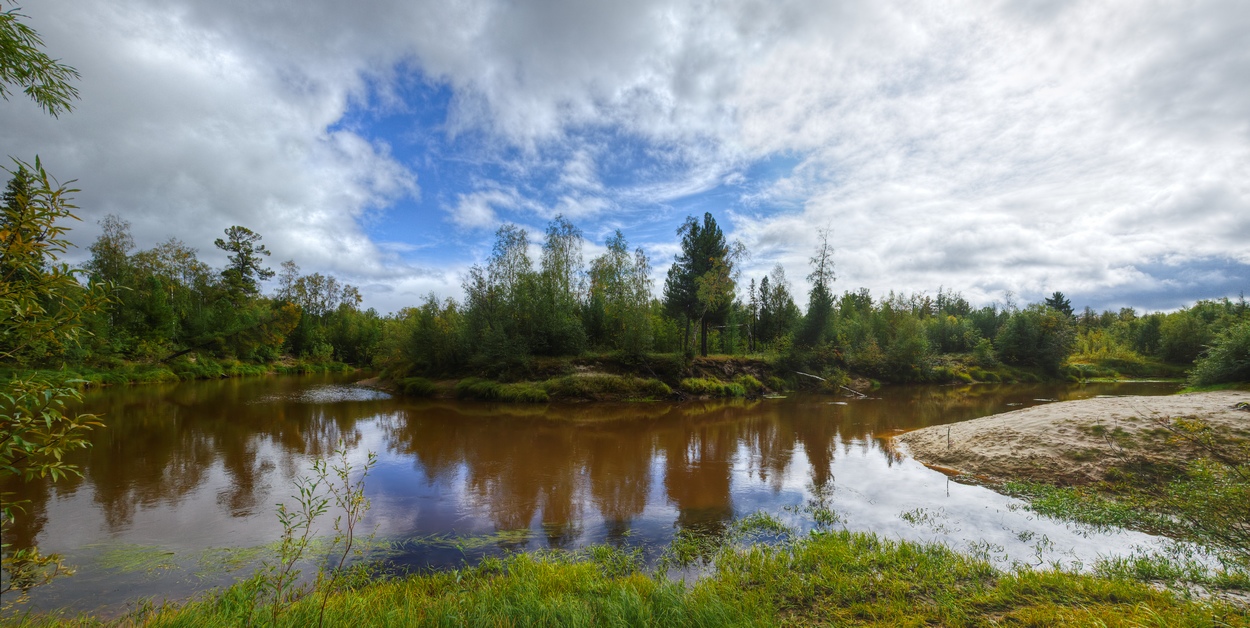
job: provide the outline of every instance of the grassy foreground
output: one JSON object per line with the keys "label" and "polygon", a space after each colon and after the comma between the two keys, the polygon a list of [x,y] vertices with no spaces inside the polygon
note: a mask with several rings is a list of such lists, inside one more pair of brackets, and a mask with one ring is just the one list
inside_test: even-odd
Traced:
{"label": "grassy foreground", "polygon": [[[388,626],[426,625],[557,626],[624,625],[709,626],[736,625],[789,625],[974,626],[997,625],[1047,626],[1066,625],[1129,626],[1250,626],[1248,611],[1220,603],[1189,600],[1115,574],[1087,575],[1055,571],[999,571],[983,560],[957,553],[941,546],[883,540],[873,534],[842,532],[818,533],[780,545],[726,545],[717,553],[711,574],[690,585],[646,573],[637,555],[601,546],[577,553],[520,554],[459,570],[383,580],[364,580],[332,592],[325,606],[325,625]],[[202,600],[183,605],[148,608],[110,623],[91,618],[26,617],[19,625],[268,626],[305,626],[318,624],[322,595],[310,595],[281,610],[275,621],[270,607],[256,606],[254,590],[246,581]]]}

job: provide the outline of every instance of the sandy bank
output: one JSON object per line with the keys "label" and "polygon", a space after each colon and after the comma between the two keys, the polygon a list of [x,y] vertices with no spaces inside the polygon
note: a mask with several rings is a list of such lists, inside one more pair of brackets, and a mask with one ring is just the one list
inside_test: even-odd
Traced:
{"label": "sandy bank", "polygon": [[1169,396],[1135,397],[1103,397],[1042,405],[954,424],[929,427],[895,437],[918,461],[994,481],[1025,479],[1063,485],[1083,484],[1104,479],[1109,469],[1144,462],[1158,463],[1181,462],[1196,455],[1195,448],[1166,429],[1167,422],[1176,419],[1200,419],[1230,437],[1250,438],[1250,412],[1234,408],[1238,403],[1250,402],[1250,393],[1239,391],[1221,391]]}

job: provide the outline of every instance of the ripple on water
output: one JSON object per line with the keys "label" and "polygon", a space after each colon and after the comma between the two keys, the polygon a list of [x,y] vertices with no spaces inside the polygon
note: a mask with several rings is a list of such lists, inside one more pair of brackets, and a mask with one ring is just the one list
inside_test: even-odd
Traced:
{"label": "ripple on water", "polygon": [[250,402],[254,404],[264,404],[281,402],[286,403],[329,404],[335,403],[371,401],[391,399],[391,395],[383,391],[352,384],[329,384],[287,393],[282,393],[263,396]]}

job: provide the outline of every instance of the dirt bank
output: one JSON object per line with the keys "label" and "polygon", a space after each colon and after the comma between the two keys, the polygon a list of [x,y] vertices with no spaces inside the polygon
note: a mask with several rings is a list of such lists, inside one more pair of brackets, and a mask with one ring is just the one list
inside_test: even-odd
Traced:
{"label": "dirt bank", "polygon": [[1250,402],[1250,393],[1239,391],[1221,391],[1169,396],[1139,397],[1104,397],[1042,405],[955,424],[930,427],[902,434],[895,439],[906,451],[925,464],[948,468],[992,482],[1011,480],[1030,480],[1062,485],[1080,485],[1104,479],[1111,470],[1148,463],[1181,463],[1197,455],[1197,448],[1168,428],[1176,419],[1200,419],[1226,438],[1250,439],[1250,412],[1234,407],[1239,403]]}

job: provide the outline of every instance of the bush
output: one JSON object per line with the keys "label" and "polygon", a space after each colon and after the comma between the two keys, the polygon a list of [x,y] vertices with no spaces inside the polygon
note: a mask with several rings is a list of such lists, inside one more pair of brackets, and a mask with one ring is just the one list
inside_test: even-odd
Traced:
{"label": "bush", "polygon": [[1214,343],[1196,362],[1189,376],[1189,384],[1193,386],[1207,386],[1216,384],[1250,382],[1250,319],[1233,326],[1217,337]]}

